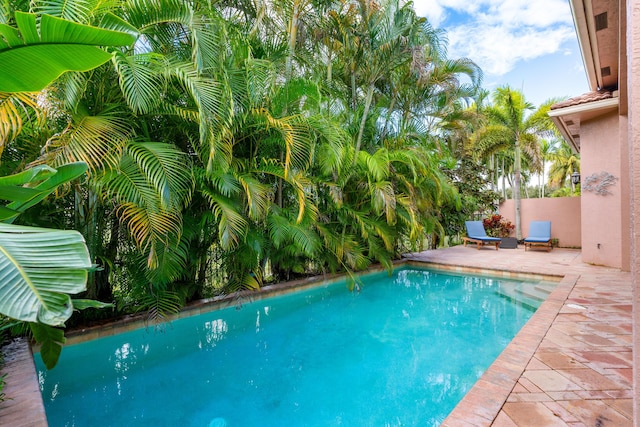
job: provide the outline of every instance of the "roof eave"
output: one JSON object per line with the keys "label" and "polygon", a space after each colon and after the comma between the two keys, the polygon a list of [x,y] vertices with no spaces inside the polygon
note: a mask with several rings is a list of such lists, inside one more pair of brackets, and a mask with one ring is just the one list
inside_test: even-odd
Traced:
{"label": "roof eave", "polygon": [[580,152],[580,147],[578,141],[575,140],[568,128],[568,127],[562,117],[558,116],[551,116],[551,119],[565,140],[576,154]]}
{"label": "roof eave", "polygon": [[577,141],[566,122],[568,120],[576,121],[577,120],[581,122],[595,118],[613,110],[618,109],[619,105],[619,99],[616,95],[616,97],[560,108],[548,111],[548,114],[564,138],[576,153],[580,153],[580,143]]}
{"label": "roof eave", "polygon": [[602,87],[602,82],[598,72],[599,69],[595,31],[593,24],[589,18],[593,16],[591,0],[569,0],[573,17],[586,75],[591,90],[596,91]]}

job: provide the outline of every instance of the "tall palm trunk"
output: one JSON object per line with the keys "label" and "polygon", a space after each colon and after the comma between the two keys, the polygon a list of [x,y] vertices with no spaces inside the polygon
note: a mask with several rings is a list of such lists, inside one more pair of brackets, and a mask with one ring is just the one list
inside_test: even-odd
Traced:
{"label": "tall palm trunk", "polygon": [[354,163],[356,160],[361,146],[364,130],[366,126],[366,122],[372,101],[374,89],[374,84],[370,84],[367,89],[367,93],[362,118],[360,124],[356,142],[355,152],[355,156]]}
{"label": "tall palm trunk", "polygon": [[521,195],[520,191],[521,183],[521,149],[519,139],[516,138],[514,150],[514,176],[513,195],[515,207],[515,217],[516,237],[519,241],[522,239],[521,220]]}
{"label": "tall palm trunk", "polygon": [[[288,24],[289,41],[288,42],[288,51],[285,64],[285,79],[288,83],[292,78],[293,74],[293,61],[297,39],[298,24],[300,11],[300,5],[298,1],[294,1],[292,6],[293,8],[290,20]],[[284,183],[282,178],[277,178],[276,204],[281,208],[284,207],[283,202],[283,187]],[[288,110],[288,105],[286,102],[283,109],[283,114],[287,116]],[[285,157],[284,153],[280,153],[280,161],[284,162]]]}
{"label": "tall palm trunk", "polygon": [[502,193],[503,199],[506,199],[506,173],[504,161],[504,158],[502,158]]}

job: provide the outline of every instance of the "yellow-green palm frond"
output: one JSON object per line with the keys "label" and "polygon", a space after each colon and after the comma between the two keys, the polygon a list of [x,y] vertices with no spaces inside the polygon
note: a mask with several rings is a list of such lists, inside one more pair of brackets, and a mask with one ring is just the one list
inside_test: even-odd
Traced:
{"label": "yellow-green palm frond", "polygon": [[160,198],[161,208],[167,210],[179,210],[189,201],[193,184],[193,178],[187,166],[188,162],[187,157],[184,153],[172,145],[164,143],[142,142],[130,142],[126,148],[126,156],[129,156],[146,179],[148,185],[152,187]]}
{"label": "yellow-green palm frond", "polygon": [[305,213],[305,211],[308,207],[313,208],[311,214],[315,216],[315,207],[309,199],[307,189],[310,188],[312,183],[309,177],[301,171],[294,171],[285,176],[285,168],[275,159],[264,159],[258,169],[260,173],[266,174],[283,179],[286,183],[290,185],[294,192],[298,203],[298,211],[297,222],[301,222]]}
{"label": "yellow-green palm frond", "polygon": [[375,213],[378,214],[384,213],[388,224],[394,224],[396,219],[395,217],[396,209],[396,195],[392,184],[387,181],[379,181],[372,184],[370,188],[371,194],[371,204]]}
{"label": "yellow-green palm frond", "polygon": [[515,143],[513,131],[501,125],[488,125],[476,132],[471,139],[473,154],[477,159],[482,159],[487,157],[500,151],[510,149]]}
{"label": "yellow-green palm frond", "polygon": [[271,187],[261,182],[252,173],[242,173],[237,176],[238,183],[242,186],[247,205],[247,213],[249,217],[254,220],[263,219],[270,206],[272,194]]}
{"label": "yellow-green palm frond", "polygon": [[158,267],[158,250],[178,241],[182,230],[182,219],[181,210],[189,199],[193,183],[190,169],[184,166],[187,162],[186,156],[179,150],[169,144],[145,142],[129,142],[126,146],[119,164],[113,169],[107,170],[100,180],[98,184],[104,191],[105,197],[115,199],[120,218],[127,226],[139,249],[148,251],[148,266],[153,269]]}
{"label": "yellow-green palm frond", "polygon": [[307,169],[311,161],[311,153],[313,149],[313,142],[310,131],[304,119],[299,116],[278,117],[273,117],[268,109],[261,108],[252,110],[252,113],[260,124],[263,126],[265,131],[275,131],[279,136],[279,140],[284,146],[285,152],[283,168],[284,174],[283,178],[287,179],[289,172],[292,168],[301,169]]}
{"label": "yellow-green palm frond", "polygon": [[378,181],[387,179],[389,175],[389,159],[388,150],[385,148],[380,148],[372,154],[361,150],[358,154],[358,162],[359,166],[365,169],[368,174],[372,176],[374,180]]}
{"label": "yellow-green palm frond", "polygon": [[49,0],[33,0],[33,12],[39,14],[45,14],[84,24],[88,24],[91,19],[91,12],[96,1],[94,0],[67,0],[63,1]]}
{"label": "yellow-green palm frond", "polygon": [[35,92],[11,93],[0,92],[0,157],[7,144],[15,139],[22,130],[25,118],[28,120],[32,118],[38,123],[44,118],[44,113],[38,105],[38,97],[39,93]]}
{"label": "yellow-green palm frond", "polygon": [[87,115],[75,117],[65,130],[49,139],[46,144],[41,160],[58,166],[66,163],[80,161],[87,163],[90,173],[94,173],[98,169],[115,167],[126,142],[131,136],[130,126],[116,111],[94,116]]}
{"label": "yellow-green palm frond", "polygon": [[207,200],[214,216],[218,222],[218,237],[222,248],[226,250],[233,249],[239,245],[248,228],[248,222],[244,217],[242,211],[238,209],[238,205],[236,200],[222,195],[209,189],[203,189],[202,194]]}

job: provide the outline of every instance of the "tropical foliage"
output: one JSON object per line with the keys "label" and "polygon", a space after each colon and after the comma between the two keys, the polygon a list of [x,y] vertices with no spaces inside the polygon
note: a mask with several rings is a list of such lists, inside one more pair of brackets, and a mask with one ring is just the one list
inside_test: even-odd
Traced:
{"label": "tropical foliage", "polygon": [[[65,231],[10,225],[18,215],[38,203],[61,186],[73,180],[85,172],[88,167],[83,162],[61,166],[57,170],[45,165],[37,166],[9,176],[0,177],[0,197],[7,205],[0,208],[0,244],[0,314],[20,322],[28,322],[34,337],[42,345],[41,356],[47,367],[51,368],[57,363],[64,337],[63,331],[52,326],[64,326],[64,322],[72,315],[74,309],[105,306],[95,301],[77,300],[75,305],[69,294],[76,294],[86,290],[87,273],[91,263],[84,240],[78,231]],[[32,91],[40,90],[63,72],[71,70],[88,70],[105,62],[111,55],[99,49],[98,45],[118,46],[132,43],[136,39],[127,33],[81,25],[60,19],[44,16],[37,26],[35,14],[15,13],[18,30],[5,24],[0,25],[0,33],[4,40],[0,40],[0,58],[3,62],[3,70],[0,74],[1,90],[9,92]],[[2,107],[2,146],[20,133],[22,122],[13,102],[24,103],[37,110],[33,97],[8,94],[1,97],[5,100]]]}
{"label": "tropical foliage", "polygon": [[493,95],[493,104],[483,109],[487,120],[473,135],[473,149],[477,158],[494,160],[496,155],[504,170],[505,161],[512,166],[513,178],[512,190],[515,203],[515,222],[516,238],[522,239],[520,215],[520,207],[523,164],[531,170],[536,170],[542,162],[540,147],[541,136],[552,131],[552,125],[547,113],[553,100],[536,109],[532,104],[526,101],[522,93],[507,86],[497,88]]}
{"label": "tropical foliage", "polygon": [[[448,58],[444,34],[415,14],[412,4],[396,0],[270,1],[129,0],[114,2],[35,0],[30,3],[11,1],[0,6],[0,22],[16,23],[20,31],[31,28],[18,11],[45,15],[40,26],[67,18],[83,28],[88,25],[139,35],[135,44],[91,52],[104,63],[93,69],[76,66],[39,94],[0,95],[0,133],[4,146],[0,168],[6,175],[49,168],[59,171],[79,161],[87,165],[81,180],[56,187],[56,198],[46,198],[37,211],[27,210],[15,220],[18,224],[78,230],[85,239],[92,263],[101,267],[88,275],[87,297],[115,303],[115,309],[91,313],[92,318],[142,310],[160,320],[190,301],[220,293],[261,288],[265,283],[339,270],[350,274],[377,262],[388,268],[404,252],[439,245],[445,235],[457,234],[472,214],[490,212],[499,197],[490,187],[507,165],[521,165],[516,177],[539,164],[533,133],[542,130],[540,114],[526,115],[531,107],[516,90],[498,89],[490,106],[488,93],[480,88],[482,71],[467,58]],[[473,142],[479,157],[468,154]]]}

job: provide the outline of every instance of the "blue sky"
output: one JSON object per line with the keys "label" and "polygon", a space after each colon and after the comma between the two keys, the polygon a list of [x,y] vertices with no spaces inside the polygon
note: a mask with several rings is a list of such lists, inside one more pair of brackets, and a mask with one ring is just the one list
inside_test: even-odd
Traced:
{"label": "blue sky", "polygon": [[490,90],[506,84],[523,91],[526,99],[537,106],[548,99],[558,97],[571,97],[581,95],[589,90],[568,0],[414,0],[414,7],[418,15],[427,17],[433,26],[445,30],[449,42],[448,54],[450,58],[466,57],[472,60],[482,68],[484,74],[483,87]]}

